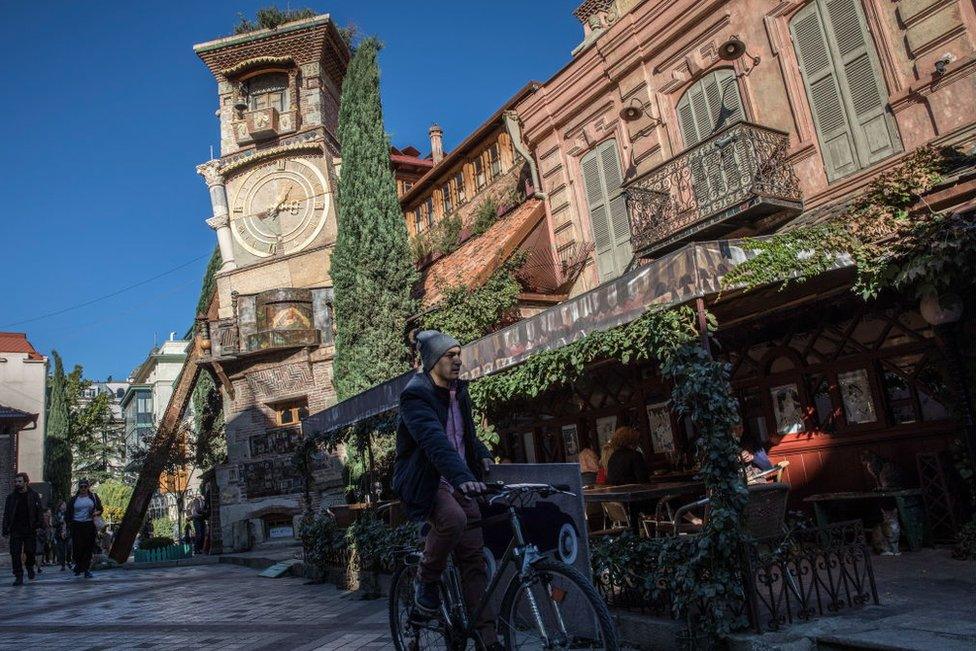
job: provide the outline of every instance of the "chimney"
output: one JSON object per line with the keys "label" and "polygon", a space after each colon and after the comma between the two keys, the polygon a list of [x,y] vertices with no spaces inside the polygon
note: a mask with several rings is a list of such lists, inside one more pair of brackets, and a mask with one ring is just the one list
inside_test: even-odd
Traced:
{"label": "chimney", "polygon": [[442,139],[443,131],[441,127],[435,123],[429,128],[429,133],[431,148],[432,159],[435,165],[441,161],[444,155]]}

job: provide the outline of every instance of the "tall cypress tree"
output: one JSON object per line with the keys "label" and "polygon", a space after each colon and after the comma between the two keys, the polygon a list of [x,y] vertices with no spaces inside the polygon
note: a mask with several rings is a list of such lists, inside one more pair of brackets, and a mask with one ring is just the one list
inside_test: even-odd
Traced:
{"label": "tall cypress tree", "polygon": [[406,322],[415,309],[411,293],[418,276],[409,251],[408,236],[399,203],[389,157],[390,145],[383,127],[377,59],[380,43],[373,37],[361,42],[351,60],[342,86],[338,133],[342,156],[338,203],[338,234],[331,261],[331,273],[335,291],[336,353],[334,364],[334,385],[340,399],[353,395],[409,369],[408,350],[404,341]]}
{"label": "tall cypress tree", "polygon": [[61,357],[56,351],[52,351],[54,367],[51,383],[45,441],[44,478],[51,486],[53,503],[70,498],[71,488],[72,455],[70,444],[70,418],[66,386],[66,378]]}

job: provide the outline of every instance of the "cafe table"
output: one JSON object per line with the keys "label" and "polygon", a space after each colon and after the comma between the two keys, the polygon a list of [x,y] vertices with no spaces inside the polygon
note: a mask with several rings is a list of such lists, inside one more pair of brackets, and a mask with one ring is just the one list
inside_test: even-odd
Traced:
{"label": "cafe table", "polygon": [[628,510],[631,527],[635,535],[640,535],[640,523],[639,504],[646,502],[656,500],[669,495],[699,495],[704,493],[705,487],[704,483],[700,481],[665,481],[663,482],[627,484],[613,486],[603,485],[583,489],[584,502],[591,503],[618,502],[624,504]]}

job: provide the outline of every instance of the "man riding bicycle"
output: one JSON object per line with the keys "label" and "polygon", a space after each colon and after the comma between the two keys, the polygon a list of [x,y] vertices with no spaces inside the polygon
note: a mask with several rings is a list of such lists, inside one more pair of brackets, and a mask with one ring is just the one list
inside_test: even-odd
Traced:
{"label": "man riding bicycle", "polygon": [[[492,461],[489,451],[476,437],[470,397],[466,382],[458,380],[462,364],[460,344],[453,338],[438,331],[428,330],[416,334],[416,343],[422,362],[422,371],[411,379],[401,394],[392,488],[400,498],[409,518],[430,523],[419,568],[415,597],[417,609],[428,615],[439,613],[441,606],[439,583],[452,551],[461,576],[465,603],[472,613],[486,588],[487,570],[483,552],[482,528],[467,526],[481,519],[480,509],[472,496],[485,492],[484,475]],[[487,648],[499,648],[493,614],[485,607],[476,627]]]}

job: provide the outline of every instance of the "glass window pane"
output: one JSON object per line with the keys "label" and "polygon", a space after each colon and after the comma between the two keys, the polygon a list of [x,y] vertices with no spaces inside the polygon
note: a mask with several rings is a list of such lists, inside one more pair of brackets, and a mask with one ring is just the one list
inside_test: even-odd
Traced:
{"label": "glass window pane", "polygon": [[834,427],[834,410],[832,401],[829,390],[829,382],[825,377],[818,375],[809,377],[808,382],[809,390],[815,411],[817,422],[821,429],[825,431],[833,431]]}
{"label": "glass window pane", "polygon": [[849,372],[838,374],[838,381],[843,402],[846,419],[851,424],[867,423],[876,422],[877,418],[875,411],[869,380],[865,368]]}

